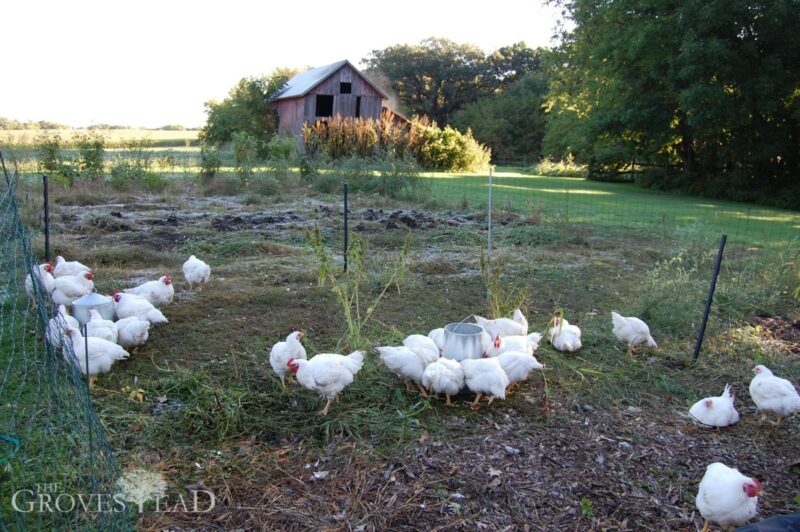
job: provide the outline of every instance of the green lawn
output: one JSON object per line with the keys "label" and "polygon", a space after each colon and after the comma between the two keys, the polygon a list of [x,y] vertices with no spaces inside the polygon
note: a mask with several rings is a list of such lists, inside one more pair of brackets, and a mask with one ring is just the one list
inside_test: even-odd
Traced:
{"label": "green lawn", "polygon": [[[751,205],[654,191],[632,184],[597,182],[579,178],[532,176],[502,168],[493,175],[493,207],[496,211],[513,210],[531,214],[535,211],[546,221],[560,220],[602,226],[668,230],[678,226],[696,224],[709,233],[727,233],[731,241],[748,245],[783,248],[800,235],[800,213]],[[426,175],[430,184],[430,196],[451,205],[485,206],[488,199],[488,175],[433,173]]]}

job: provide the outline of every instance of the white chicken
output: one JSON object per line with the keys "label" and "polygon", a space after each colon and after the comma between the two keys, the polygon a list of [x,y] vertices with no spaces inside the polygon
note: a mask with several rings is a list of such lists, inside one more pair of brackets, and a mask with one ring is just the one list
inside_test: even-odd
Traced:
{"label": "white chicken", "polygon": [[134,316],[141,320],[147,320],[153,325],[157,325],[163,323],[168,323],[167,318],[146,299],[140,296],[116,292],[114,296],[115,306],[117,317],[121,319]]}
{"label": "white chicken", "polygon": [[566,319],[556,316],[551,321],[552,326],[549,330],[549,339],[554,348],[562,352],[574,352],[578,350],[582,347],[581,340],[581,332],[578,327],[569,323]]}
{"label": "white chicken", "polygon": [[734,395],[729,385],[726,385],[722,395],[718,397],[707,397],[698,401],[690,408],[689,413],[692,418],[702,425],[709,427],[724,427],[732,425],[739,421],[739,414],[734,405]]}
{"label": "white chicken", "polygon": [[422,380],[422,386],[428,390],[435,394],[446,394],[446,405],[452,405],[451,396],[458,394],[465,384],[464,372],[461,365],[458,361],[448,358],[442,357],[428,364],[423,371]]}
{"label": "white chicken", "polygon": [[[73,363],[77,363],[82,373],[89,375],[89,388],[93,387],[97,374],[106,373],[110,370],[114,362],[128,357],[129,353],[120,346],[101,338],[92,337],[84,338],[77,328],[69,328],[67,332],[72,341],[72,350],[64,349],[64,356],[69,361],[74,353]],[[88,342],[88,369],[87,367],[86,342]]]}
{"label": "white chicken", "polygon": [[146,320],[140,320],[137,316],[126,317],[115,322],[118,332],[118,344],[124,348],[132,348],[132,352],[136,351],[138,347],[145,344],[149,337],[149,330],[151,323]]}
{"label": "white chicken", "polygon": [[90,337],[95,337],[102,338],[113,343],[118,343],[118,330],[117,326],[113,321],[103,319],[99,312],[94,309],[89,310],[90,317],[90,321],[86,324],[87,328],[87,335]]}
{"label": "white chicken", "polygon": [[519,351],[504,351],[496,357],[507,376],[509,381],[509,386],[512,386],[527,379],[530,373],[536,369],[543,369],[544,366],[530,353]]}
{"label": "white chicken", "polygon": [[514,314],[512,319],[502,317],[491,320],[474,314],[475,321],[485,329],[493,339],[496,335],[504,336],[524,336],[528,334],[528,324],[527,320],[520,309],[515,309]]}
{"label": "white chicken", "polygon": [[310,390],[315,391],[328,400],[320,415],[326,415],[331,405],[341,391],[353,382],[354,378],[363,365],[364,351],[356,351],[348,355],[330,354],[319,354],[309,359],[290,359],[287,364],[288,368],[295,374],[299,384]]}
{"label": "white chicken", "polygon": [[614,335],[618,340],[627,344],[629,356],[633,353],[636,345],[646,343],[649,348],[653,349],[657,348],[657,344],[651,335],[648,325],[640,319],[635,317],[624,317],[617,313],[612,311],[611,314],[613,327],[612,331]]}
{"label": "white chicken", "polygon": [[76,276],[85,271],[91,271],[91,268],[77,261],[67,261],[61,256],[57,256],[56,260],[56,264],[52,272],[54,277],[58,278],[66,276]]}
{"label": "white chicken", "polygon": [[436,328],[429,332],[428,336],[436,345],[438,349],[440,354],[442,354],[444,350],[445,346],[444,328]]}
{"label": "white chicken", "polygon": [[71,305],[73,301],[83,296],[92,292],[94,288],[93,275],[92,271],[83,271],[75,276],[66,276],[56,277],[53,282],[53,290],[51,294],[54,303],[58,305]]}
{"label": "white chicken", "polygon": [[413,382],[417,387],[421,395],[427,396],[426,390],[422,386],[422,379],[424,371],[427,365],[439,359],[439,355],[438,350],[434,352],[426,348],[418,347],[396,346],[384,346],[376,348],[380,355],[380,360],[387,368],[404,381],[407,391],[411,391],[411,383]]}
{"label": "white chicken", "polygon": [[210,266],[200,259],[197,259],[195,255],[191,255],[183,264],[182,269],[185,278],[189,285],[190,291],[194,284],[203,284],[208,282],[210,277]]}
{"label": "white chicken", "polygon": [[476,395],[475,399],[471,406],[473,410],[477,409],[481,398],[485,395],[489,396],[489,405],[496,398],[505,399],[505,393],[509,383],[509,379],[497,358],[483,358],[479,359],[467,359],[460,361],[464,372],[466,387]]}
{"label": "white chicken", "polygon": [[34,268],[32,272],[27,275],[24,282],[25,289],[35,308],[34,287],[32,275],[36,275],[41,280],[41,285],[48,295],[53,291],[55,278],[52,276],[53,266],[49,262],[38,265]]}
{"label": "white chicken", "polygon": [[62,337],[69,328],[79,328],[79,322],[73,317],[68,314],[64,304],[58,306],[58,311],[57,315],[49,320],[46,335],[47,340],[56,350],[62,346]]}
{"label": "white chicken", "polygon": [[800,412],[800,396],[792,383],[785,379],[775,376],[770,369],[763,365],[759,365],[753,368],[755,375],[749,386],[749,392],[752,399],[759,411],[775,413],[778,417],[777,425],[781,422],[782,418]]}
{"label": "white chicken", "polygon": [[287,364],[290,359],[307,359],[307,353],[300,341],[305,334],[298,331],[294,331],[286,337],[285,341],[278,342],[272,346],[269,356],[269,361],[272,368],[279,377],[284,388],[285,388],[285,378],[289,369]]}
{"label": "white chicken", "polygon": [[418,334],[411,334],[403,340],[403,345],[410,348],[418,347],[419,348],[426,349],[432,353],[434,353],[438,356],[440,353],[438,346],[432,338]]}
{"label": "white chicken", "polygon": [[525,336],[504,336],[496,335],[486,352],[486,356],[490,357],[494,357],[506,351],[518,351],[527,353],[532,355],[538,348],[542,337],[541,333],[532,333]]}
{"label": "white chicken", "polygon": [[699,485],[699,489],[696,498],[696,506],[705,520],[703,531],[709,531],[709,523],[713,522],[724,527],[735,527],[744,523],[756,515],[758,498],[762,493],[761,483],[755,478],[748,477],[742,474],[736,469],[728,467],[721,463],[717,462],[709,465]]}
{"label": "white chicken", "polygon": [[148,281],[136,287],[124,290],[125,293],[133,294],[143,297],[156,307],[172,303],[174,296],[174,288],[168,273],[155,281]]}

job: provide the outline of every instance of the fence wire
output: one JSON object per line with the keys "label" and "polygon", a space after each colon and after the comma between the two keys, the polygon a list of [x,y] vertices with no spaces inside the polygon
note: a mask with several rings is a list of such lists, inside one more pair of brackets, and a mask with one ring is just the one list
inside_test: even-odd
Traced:
{"label": "fence wire", "polygon": [[[69,360],[74,354],[68,349],[66,355],[53,345],[54,335],[61,333],[65,325],[60,319],[48,336],[48,321],[58,313],[36,272],[37,261],[32,254],[29,231],[21,220],[14,188],[14,180],[10,180],[0,198],[0,321],[0,530],[130,530],[131,519],[127,509],[112,502],[111,497],[116,493],[117,467],[102,426],[93,409],[84,378],[74,363]],[[32,272],[31,295],[26,294],[26,276]]]}

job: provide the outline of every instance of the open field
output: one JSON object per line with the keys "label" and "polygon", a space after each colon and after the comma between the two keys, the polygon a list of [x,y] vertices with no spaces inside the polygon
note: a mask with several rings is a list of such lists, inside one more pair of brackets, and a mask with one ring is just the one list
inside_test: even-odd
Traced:
{"label": "open field", "polygon": [[100,129],[96,130],[80,129],[58,129],[56,130],[0,130],[0,145],[6,144],[10,146],[30,146],[40,134],[45,133],[49,135],[58,134],[64,141],[69,142],[77,135],[81,135],[98,133],[104,137],[108,143],[116,144],[143,139],[162,144],[168,141],[172,146],[196,141],[199,130],[175,130],[127,129]]}
{"label": "open field", "polygon": [[[463,212],[442,209],[453,179],[434,178],[429,201],[414,205],[365,194],[352,198],[351,230],[367,244],[367,275],[361,286],[364,301],[376,297],[406,235],[411,234],[411,250],[404,280],[381,301],[366,328],[364,345],[348,346],[343,311],[327,286],[317,286],[317,263],[305,241],[304,229],[318,225],[336,260],[341,260],[342,230],[340,198],[293,187],[268,197],[251,192],[221,195],[219,188],[181,181],[157,195],[92,186],[54,190],[53,251],[93,266],[99,291],[107,293],[171,271],[176,282],[176,301],[163,310],[171,323],[155,328],[147,345],[100,379],[91,396],[121,468],[146,465],[163,472],[173,492],[201,484],[217,495],[217,507],[207,515],[145,512],[136,525],[148,529],[215,527],[221,528],[402,530],[427,529],[642,530],[695,529],[703,524],[693,505],[697,486],[707,463],[720,460],[762,480],[767,494],[759,502],[763,516],[796,511],[800,476],[790,465],[800,457],[800,426],[795,418],[778,427],[760,425],[746,390],[754,364],[763,363],[796,382],[800,377],[800,314],[790,292],[797,284],[798,248],[789,242],[776,254],[733,243],[729,249],[703,353],[697,365],[689,365],[718,235],[700,221],[685,224],[601,223],[604,217],[551,216],[546,206],[535,212],[536,199],[564,193],[562,189],[594,191],[624,204],[637,190],[572,180],[500,175],[500,185],[533,190],[533,206],[505,208],[502,195],[495,208],[494,254],[504,262],[503,288],[527,287],[524,307],[533,330],[543,331],[556,309],[583,329],[584,347],[577,355],[561,355],[544,342],[535,355],[546,367],[506,398],[471,413],[464,393],[454,408],[407,391],[377,361],[373,346],[398,343],[406,336],[487,311],[486,290],[478,262],[486,243],[486,214],[480,206],[480,181]],[[369,348],[366,365],[325,418],[315,415],[325,401],[294,384],[284,391],[268,365],[268,349],[292,330],[304,330],[308,354]],[[719,394],[727,382],[735,387],[742,421],[722,431],[708,431],[691,424],[685,410],[700,397]],[[629,357],[610,333],[610,310],[647,319],[660,348]],[[189,291],[178,275],[182,261],[192,252],[212,264],[212,282],[201,291]],[[664,202],[677,219],[708,209],[703,202],[645,193],[639,198],[654,210]],[[783,231],[779,211],[764,211],[763,231]],[[37,197],[23,190],[27,219],[36,224]],[[570,207],[580,203],[581,193],[569,193]],[[131,395],[131,387],[140,388],[142,401]]]}

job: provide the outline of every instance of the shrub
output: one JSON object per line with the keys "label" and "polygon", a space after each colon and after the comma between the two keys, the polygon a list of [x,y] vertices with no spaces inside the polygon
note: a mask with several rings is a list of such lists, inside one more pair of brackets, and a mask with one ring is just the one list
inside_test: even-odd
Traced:
{"label": "shrub", "polygon": [[132,162],[122,159],[118,159],[116,163],[112,166],[110,173],[109,183],[115,190],[129,190],[132,188],[141,188],[150,192],[158,192],[164,190],[169,184],[169,180],[153,172],[148,171]]}
{"label": "shrub", "polygon": [[256,138],[245,132],[238,131],[233,134],[233,149],[236,173],[246,185],[249,178],[252,174],[258,155],[258,142]]}
{"label": "shrub", "polygon": [[200,151],[200,155],[201,177],[207,180],[212,178],[219,172],[222,162],[218,146],[212,144],[202,143]]}
{"label": "shrub", "polygon": [[297,141],[293,135],[279,135],[275,134],[266,145],[266,151],[268,154],[270,159],[279,160],[291,160],[296,153]]}
{"label": "shrub", "polygon": [[96,131],[91,131],[86,133],[80,133],[74,136],[74,140],[78,153],[77,167],[81,175],[88,178],[95,179],[103,175],[104,171],[105,145],[105,139],[102,134]]}
{"label": "shrub", "polygon": [[48,174],[65,185],[72,185],[78,174],[77,170],[70,159],[65,158],[63,142],[59,133],[55,132],[44,131],[35,138],[36,156],[38,171]]}
{"label": "shrub", "polygon": [[491,156],[490,150],[482,146],[474,139],[469,129],[464,135],[447,125],[443,130],[435,126],[423,127],[419,134],[420,139],[419,144],[415,151],[416,158],[422,167],[445,171],[474,171],[488,167]]}
{"label": "shrub", "polygon": [[576,164],[571,154],[565,160],[555,161],[545,158],[529,170],[534,175],[554,177],[587,177],[588,173],[586,165]]}

